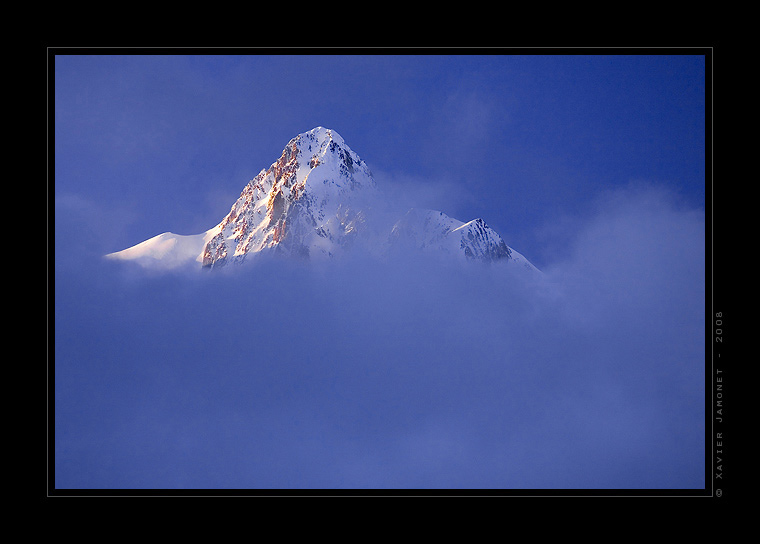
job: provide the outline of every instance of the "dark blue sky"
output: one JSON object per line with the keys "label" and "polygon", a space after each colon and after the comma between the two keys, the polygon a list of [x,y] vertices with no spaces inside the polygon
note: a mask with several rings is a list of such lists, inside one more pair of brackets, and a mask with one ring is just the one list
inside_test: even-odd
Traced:
{"label": "dark blue sky", "polygon": [[249,179],[276,160],[290,137],[320,125],[335,129],[370,166],[382,187],[396,196],[399,192],[414,205],[441,209],[464,222],[481,216],[506,239],[507,243],[543,267],[552,259],[542,229],[559,218],[586,216],[598,192],[642,181],[670,188],[692,205],[705,207],[705,56],[500,56],[160,56],[91,56],[55,57],[55,197],[81,199],[121,219],[101,225],[103,252],[117,251],[165,231],[187,234],[202,232],[218,223]]}
{"label": "dark blue sky", "polygon": [[[704,488],[705,60],[703,55],[465,55],[455,56],[298,55],[260,56],[85,55],[56,57],[54,89],[55,337],[55,476],[57,487],[428,488]],[[424,261],[379,267],[356,260],[317,271],[259,265],[249,273],[156,276],[102,262],[101,257],[166,231],[195,235],[219,223],[249,179],[277,159],[289,138],[319,125],[335,129],[370,166],[381,189],[404,205],[435,208],[463,221],[481,217],[550,278],[543,286],[521,286],[489,272],[441,268]]]}

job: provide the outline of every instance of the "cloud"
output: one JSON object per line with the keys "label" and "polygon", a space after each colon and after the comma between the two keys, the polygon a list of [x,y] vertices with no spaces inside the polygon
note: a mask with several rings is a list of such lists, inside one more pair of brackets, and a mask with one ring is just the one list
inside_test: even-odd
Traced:
{"label": "cloud", "polygon": [[705,233],[704,210],[682,208],[674,196],[654,187],[643,185],[634,185],[626,189],[614,191],[600,198],[597,205],[598,212],[595,218],[582,226],[571,245],[571,256],[549,268],[548,272],[557,278],[574,297],[584,299],[590,315],[598,316],[600,311],[621,316],[621,310],[649,310],[656,316],[667,314],[671,308],[679,308],[683,305],[691,305],[693,312],[703,307],[703,297],[695,297],[695,292],[704,294],[705,276]]}
{"label": "cloud", "polygon": [[509,121],[508,102],[505,97],[484,89],[474,88],[470,84],[466,84],[448,94],[441,106],[430,121],[429,133],[423,146],[423,151],[437,171],[443,171],[454,168],[460,174],[471,170],[473,164],[493,162],[494,150],[493,136],[501,131]]}
{"label": "cloud", "polygon": [[548,268],[544,282],[524,282],[496,267],[447,265],[422,258],[383,263],[358,257],[316,266],[275,261],[210,273],[144,276],[118,263],[88,260],[57,270],[55,296],[55,474],[57,487],[152,488],[574,488],[703,488],[704,478],[704,213],[679,207],[667,194],[653,190],[615,192],[600,207],[598,215],[578,227],[570,253]]}
{"label": "cloud", "polygon": [[127,206],[123,204],[106,207],[100,205],[95,201],[72,192],[64,192],[56,195],[53,204],[53,212],[55,235],[53,242],[56,267],[79,267],[84,259],[88,262],[126,242],[120,239],[118,229],[135,222],[139,215]]}
{"label": "cloud", "polygon": [[468,221],[476,218],[463,216],[465,212],[476,204],[477,200],[474,193],[465,186],[451,178],[441,175],[432,177],[417,176],[396,172],[373,169],[373,175],[382,194],[385,207],[382,211],[387,216],[385,220],[393,223],[405,214],[409,209],[414,208],[439,210],[459,220]]}

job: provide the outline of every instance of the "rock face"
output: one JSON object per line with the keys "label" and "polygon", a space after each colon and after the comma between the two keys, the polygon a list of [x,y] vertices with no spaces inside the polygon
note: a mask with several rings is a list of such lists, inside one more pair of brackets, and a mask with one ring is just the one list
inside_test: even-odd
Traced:
{"label": "rock face", "polygon": [[332,256],[346,249],[361,230],[365,217],[366,209],[377,196],[376,184],[366,164],[349,148],[338,134],[329,129],[318,127],[291,139],[278,160],[248,183],[228,214],[214,230],[213,236],[204,247],[201,261],[204,267],[219,266],[231,260],[242,260],[247,254],[271,251],[303,257]]}
{"label": "rock face", "polygon": [[394,226],[390,235],[390,243],[403,245],[427,252],[446,253],[475,260],[492,261],[511,258],[512,251],[497,233],[480,218],[466,223],[456,220],[439,211],[412,209],[399,221]]}
{"label": "rock face", "polygon": [[248,257],[270,253],[310,259],[330,258],[349,250],[356,244],[362,244],[381,254],[398,247],[474,261],[519,263],[532,270],[537,270],[525,258],[507,245],[502,238],[481,219],[463,223],[439,211],[411,209],[387,231],[379,232],[368,227],[368,219],[384,202],[369,168],[335,131],[320,126],[290,139],[278,160],[250,181],[220,223],[202,234],[186,236],[165,233],[120,252],[109,254],[110,258],[139,261],[143,265],[167,268],[195,262],[208,269],[243,261]]}

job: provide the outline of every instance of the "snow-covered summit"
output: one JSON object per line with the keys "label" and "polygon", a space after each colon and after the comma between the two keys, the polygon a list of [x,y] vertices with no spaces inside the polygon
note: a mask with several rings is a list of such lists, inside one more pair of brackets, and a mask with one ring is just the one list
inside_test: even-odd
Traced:
{"label": "snow-covered summit", "polygon": [[278,160],[248,183],[228,214],[212,231],[213,235],[204,248],[201,261],[204,267],[218,266],[232,260],[241,260],[250,253],[273,251],[307,257],[335,255],[350,244],[363,223],[363,211],[377,195],[376,184],[368,167],[345,143],[342,137],[334,130],[318,127],[289,140]]}
{"label": "snow-covered summit", "polygon": [[341,254],[356,244],[371,246],[406,245],[422,251],[453,255],[459,258],[486,261],[520,262],[535,270],[526,259],[512,249],[481,218],[465,223],[437,211],[413,209],[394,224],[389,234],[378,234],[368,227],[368,219],[383,198],[367,165],[346,143],[336,131],[320,126],[291,138],[278,159],[248,182],[226,216],[216,226],[201,234],[187,236],[165,233],[127,249],[106,256],[113,259],[134,260],[145,265],[165,268],[194,263],[205,268],[214,268],[232,262],[243,262],[248,256],[276,253],[313,259],[328,258]]}
{"label": "snow-covered summit", "polygon": [[452,218],[440,211],[412,208],[404,217],[394,224],[388,239],[389,246],[401,246],[428,253],[451,255],[456,258],[482,261],[486,262],[511,261],[533,271],[538,271],[526,258],[507,245],[498,233],[489,227],[483,219],[479,218],[466,223]]}

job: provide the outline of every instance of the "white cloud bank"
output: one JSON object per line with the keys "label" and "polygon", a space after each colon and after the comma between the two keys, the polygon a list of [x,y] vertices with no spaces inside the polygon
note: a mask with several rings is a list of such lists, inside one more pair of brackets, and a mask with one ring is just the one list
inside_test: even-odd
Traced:
{"label": "white cloud bank", "polygon": [[356,258],[317,267],[275,261],[216,273],[143,276],[114,262],[83,262],[77,269],[70,258],[55,273],[55,475],[57,487],[134,488],[502,488],[704,488],[705,212],[679,208],[670,196],[655,189],[617,191],[600,206],[600,213],[576,232],[571,256],[546,268],[547,280],[533,285],[502,276],[497,267],[450,267],[420,259],[385,264]]}

